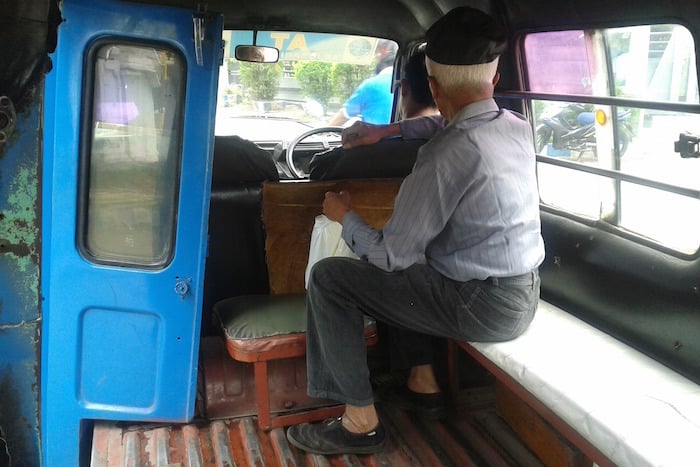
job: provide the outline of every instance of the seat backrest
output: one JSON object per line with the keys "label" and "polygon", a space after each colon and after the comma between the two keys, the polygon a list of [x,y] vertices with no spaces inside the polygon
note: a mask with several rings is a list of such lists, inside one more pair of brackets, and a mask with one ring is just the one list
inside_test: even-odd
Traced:
{"label": "seat backrest", "polygon": [[205,274],[202,331],[204,335],[219,331],[210,327],[210,315],[212,307],[219,300],[240,295],[268,293],[268,278],[264,248],[264,232],[261,213],[262,180],[278,180],[278,173],[270,156],[255,144],[235,136],[216,136],[215,141],[209,216],[209,243]]}
{"label": "seat backrest", "polygon": [[394,201],[402,180],[396,179],[282,182],[267,182],[263,184],[263,220],[266,237],[265,244],[270,294],[304,293],[304,274],[308,259],[311,234],[316,216],[322,213],[322,204],[326,191],[348,191],[351,196],[353,209],[367,221],[372,227],[381,228],[390,217],[394,207]]}
{"label": "seat backrest", "polygon": [[420,139],[405,140],[401,138],[389,138],[374,144],[347,149],[339,147],[312,156],[309,167],[311,180],[365,179],[370,178],[404,178],[413,170],[419,148],[428,140]]}
{"label": "seat backrest", "polygon": [[258,146],[254,142],[235,136],[215,136],[212,178],[212,185],[216,187],[232,183],[249,182],[261,182],[265,180],[279,181],[279,175],[271,154]]}

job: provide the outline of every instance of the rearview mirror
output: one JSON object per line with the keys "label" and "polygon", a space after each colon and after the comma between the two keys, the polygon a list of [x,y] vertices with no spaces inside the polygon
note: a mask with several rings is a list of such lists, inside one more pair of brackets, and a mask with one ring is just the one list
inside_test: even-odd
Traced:
{"label": "rearview mirror", "polygon": [[235,58],[240,61],[263,63],[276,63],[279,59],[279,50],[273,47],[269,47],[252,45],[238,45],[235,49]]}

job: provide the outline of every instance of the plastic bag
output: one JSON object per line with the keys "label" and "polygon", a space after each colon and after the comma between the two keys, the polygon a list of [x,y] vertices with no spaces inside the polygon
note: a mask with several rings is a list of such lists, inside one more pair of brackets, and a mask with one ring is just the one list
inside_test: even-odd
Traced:
{"label": "plastic bag", "polygon": [[305,287],[308,287],[308,282],[311,269],[316,262],[326,257],[337,256],[359,258],[350,248],[341,236],[342,226],[339,222],[332,221],[323,215],[316,216],[310,242],[310,248],[307,266],[305,273]]}

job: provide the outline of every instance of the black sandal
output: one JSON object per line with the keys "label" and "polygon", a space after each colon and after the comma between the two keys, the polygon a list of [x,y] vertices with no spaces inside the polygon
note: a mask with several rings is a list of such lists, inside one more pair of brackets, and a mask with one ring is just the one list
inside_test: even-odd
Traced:
{"label": "black sandal", "polygon": [[290,443],[301,449],[311,453],[326,455],[343,454],[371,454],[382,450],[385,444],[385,432],[380,422],[374,430],[367,433],[359,434],[352,433],[342,426],[342,417],[326,419],[323,423],[311,424],[307,423],[290,427],[287,432],[287,438]]}

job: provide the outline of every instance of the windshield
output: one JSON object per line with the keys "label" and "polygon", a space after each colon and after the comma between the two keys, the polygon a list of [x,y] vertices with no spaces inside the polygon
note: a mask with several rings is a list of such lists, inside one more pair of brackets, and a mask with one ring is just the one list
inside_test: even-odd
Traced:
{"label": "windshield", "polygon": [[[332,126],[346,126],[358,119],[374,123],[386,123],[390,122],[393,102],[393,63],[397,48],[394,42],[376,38],[330,34],[271,31],[258,31],[254,40],[253,31],[225,31],[223,38],[225,42],[225,58],[220,71],[219,90],[215,133],[219,136],[237,135],[265,146],[275,143],[287,143],[299,135],[313,128]],[[234,57],[235,45],[252,44],[275,47],[281,51],[278,63],[254,63],[238,61]]]}

